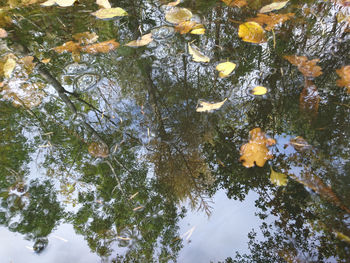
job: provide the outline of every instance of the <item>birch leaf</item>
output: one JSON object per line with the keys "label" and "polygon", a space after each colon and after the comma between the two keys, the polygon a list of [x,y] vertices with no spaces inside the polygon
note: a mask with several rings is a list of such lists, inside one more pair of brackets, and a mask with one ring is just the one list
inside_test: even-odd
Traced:
{"label": "birch leaf", "polygon": [[103,8],[107,9],[111,8],[111,5],[108,0],[96,0],[96,4]]}
{"label": "birch leaf", "polygon": [[238,34],[240,38],[242,38],[243,41],[253,43],[261,43],[266,42],[265,36],[265,32],[264,30],[258,23],[254,22],[245,22],[247,23],[240,24]]}
{"label": "birch leaf", "polygon": [[129,14],[123,9],[118,7],[116,8],[112,8],[100,9],[97,11],[93,13],[90,13],[100,19],[106,19],[115,17],[120,16],[126,16]]}
{"label": "birch leaf", "polygon": [[126,44],[126,46],[134,47],[138,47],[147,45],[153,41],[152,34],[153,33],[148,33],[150,34],[147,34],[143,36],[139,39],[138,40],[134,40]]}
{"label": "birch leaf", "polygon": [[286,6],[286,4],[290,1],[285,1],[283,2],[274,2],[261,8],[259,12],[262,13],[267,13],[272,11],[281,9]]}
{"label": "birch leaf", "polygon": [[13,71],[16,65],[16,61],[13,58],[9,57],[4,64],[3,69],[4,75],[6,78],[10,78]]}
{"label": "birch leaf", "polygon": [[189,54],[193,55],[192,56],[193,61],[198,62],[209,62],[210,60],[210,58],[201,53],[198,49],[198,48],[193,45],[192,46],[188,43]]}
{"label": "birch leaf", "polygon": [[62,6],[60,7],[65,7],[72,6],[76,0],[56,0],[57,5]]}
{"label": "birch leaf", "polygon": [[270,179],[271,183],[276,185],[279,186],[283,186],[287,185],[287,180],[288,182],[287,176],[285,174],[279,173],[273,170],[271,166],[270,169],[271,167]]}
{"label": "birch leaf", "polygon": [[190,20],[192,16],[192,12],[189,10],[185,8],[174,7],[167,12],[166,11],[165,18],[169,23],[177,24],[187,20]]}
{"label": "birch leaf", "polygon": [[201,24],[197,24],[191,31],[190,33],[193,34],[200,35],[205,33],[205,29],[203,25]]}
{"label": "birch leaf", "polygon": [[267,93],[267,88],[266,88],[262,86],[257,86],[251,90],[251,94],[256,95],[263,95]]}
{"label": "birch leaf", "polygon": [[177,0],[173,2],[167,4],[167,6],[174,6],[178,5],[181,1],[182,0]]}
{"label": "birch leaf", "polygon": [[235,69],[236,65],[235,63],[229,62],[223,62],[225,63],[221,63],[216,66],[216,70],[220,71],[219,72],[219,77],[224,78],[226,77]]}
{"label": "birch leaf", "polygon": [[202,101],[199,102],[199,106],[197,107],[196,112],[204,112],[209,111],[207,112],[221,108],[227,99],[226,97],[223,101],[216,103],[210,103]]}

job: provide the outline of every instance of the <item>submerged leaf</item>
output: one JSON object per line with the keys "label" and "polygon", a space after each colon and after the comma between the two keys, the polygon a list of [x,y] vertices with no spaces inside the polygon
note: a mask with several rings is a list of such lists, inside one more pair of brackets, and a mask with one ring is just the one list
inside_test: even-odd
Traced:
{"label": "submerged leaf", "polygon": [[166,11],[165,18],[169,23],[177,24],[187,20],[190,20],[192,16],[192,12],[189,10],[185,8],[174,7],[167,12]]}
{"label": "submerged leaf", "polygon": [[225,62],[221,63],[216,66],[216,70],[220,71],[219,72],[219,76],[222,78],[224,78],[226,77],[235,69],[236,65],[235,63],[229,62]]}
{"label": "submerged leaf", "polygon": [[150,34],[143,35],[140,39],[136,40],[134,40],[126,44],[126,46],[134,47],[138,47],[147,45],[153,41],[152,34],[153,33],[148,33]]}
{"label": "submerged leaf", "polygon": [[16,66],[16,60],[10,56],[6,59],[6,60],[3,66],[3,71],[4,75],[6,78],[10,78],[13,71]]}
{"label": "submerged leaf", "polygon": [[266,42],[265,36],[265,32],[264,30],[258,23],[254,22],[245,22],[247,23],[240,24],[238,34],[240,38],[242,38],[243,41],[253,43],[261,43]]}
{"label": "submerged leaf", "polygon": [[251,94],[256,95],[263,95],[267,93],[267,88],[266,88],[262,86],[257,86],[251,90]]}
{"label": "submerged leaf", "polygon": [[6,38],[8,36],[7,31],[2,28],[0,28],[0,38]]}
{"label": "submerged leaf", "polygon": [[82,51],[92,54],[101,53],[107,53],[119,47],[120,44],[113,39],[111,40],[110,40],[94,44],[83,47],[82,46]]}
{"label": "submerged leaf", "polygon": [[198,49],[198,48],[193,45],[191,46],[189,42],[188,44],[189,54],[193,55],[192,56],[193,61],[198,62],[209,62],[210,60],[210,58],[201,53]]}
{"label": "submerged leaf", "polygon": [[281,9],[286,6],[286,4],[290,1],[285,1],[283,2],[274,2],[261,8],[259,12],[262,13],[267,13],[272,11]]}
{"label": "submerged leaf", "polygon": [[58,46],[54,48],[53,48],[56,52],[60,53],[67,52],[75,52],[80,50],[80,47],[78,43],[71,41],[65,43],[61,46]]}
{"label": "submerged leaf", "polygon": [[304,88],[301,93],[299,98],[299,102],[300,110],[305,113],[306,113],[307,116],[316,117],[318,110],[320,99],[320,97],[317,88],[311,80],[305,80],[305,84]]}
{"label": "submerged leaf", "polygon": [[278,186],[283,186],[287,185],[287,180],[288,182],[287,176],[285,174],[279,173],[273,170],[271,166],[270,180],[271,182],[272,183]]}
{"label": "submerged leaf", "polygon": [[96,0],[96,4],[102,7],[102,8],[106,8],[107,9],[111,8],[111,5],[108,0]]}
{"label": "submerged leaf", "polygon": [[175,27],[175,31],[179,32],[181,34],[185,34],[191,31],[193,27],[197,24],[195,21],[183,21],[181,22],[177,25]]}
{"label": "submerged leaf", "polygon": [[108,157],[109,153],[109,149],[107,145],[103,142],[93,142],[89,145],[88,149],[88,153],[89,152],[91,156],[96,157],[100,157],[104,158]]}
{"label": "submerged leaf", "polygon": [[247,3],[246,0],[220,0],[223,2],[228,6],[235,7],[233,6],[239,7],[239,8],[244,6],[248,4]]}
{"label": "submerged leaf", "polygon": [[293,13],[281,14],[276,14],[273,13],[269,14],[257,14],[257,17],[249,19],[249,21],[253,21],[258,23],[262,26],[266,26],[265,29],[265,30],[270,31],[277,25],[286,21],[293,17],[294,17],[295,14]]}
{"label": "submerged leaf", "polygon": [[72,36],[74,40],[79,41],[77,42],[81,45],[84,45],[91,44],[96,42],[99,36],[94,32],[82,32],[84,33],[79,33],[75,34]]}
{"label": "submerged leaf", "polygon": [[34,58],[33,56],[28,56],[21,58],[19,62],[23,64],[25,69],[27,72],[27,74],[30,74],[34,68],[35,67],[35,63],[33,62]]}
{"label": "submerged leaf", "polygon": [[223,101],[216,103],[210,103],[202,101],[199,102],[199,106],[197,107],[196,112],[203,112],[215,110],[221,108],[227,99],[226,97]]}
{"label": "submerged leaf", "polygon": [[253,167],[255,164],[260,167],[263,167],[267,160],[273,159],[273,155],[269,151],[267,147],[275,144],[276,143],[274,139],[270,139],[266,138],[265,133],[262,132],[260,128],[255,128],[249,132],[250,138],[249,143],[243,145],[240,149],[240,154],[241,156],[239,160],[242,161],[244,166],[248,168]]}
{"label": "submerged leaf", "polygon": [[91,13],[93,15],[100,19],[105,19],[122,16],[126,16],[129,14],[123,9],[118,7],[116,8],[111,8],[99,9],[98,11]]}
{"label": "submerged leaf", "polygon": [[350,65],[346,65],[348,66],[344,66],[341,68],[336,70],[336,72],[340,78],[336,82],[337,85],[341,87],[346,87],[347,89],[347,93],[350,94]]}
{"label": "submerged leaf", "polygon": [[320,60],[318,59],[314,59],[309,61],[306,56],[298,56],[293,55],[289,56],[285,56],[282,58],[284,58],[290,62],[292,64],[298,67],[298,69],[304,76],[309,77],[317,77],[323,74],[322,70],[323,69],[315,64]]}

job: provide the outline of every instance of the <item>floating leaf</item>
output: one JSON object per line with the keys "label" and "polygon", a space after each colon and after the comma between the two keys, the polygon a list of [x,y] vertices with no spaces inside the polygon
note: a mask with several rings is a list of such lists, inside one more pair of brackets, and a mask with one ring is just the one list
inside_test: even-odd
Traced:
{"label": "floating leaf", "polygon": [[293,138],[290,140],[290,144],[294,147],[295,150],[301,152],[311,148],[311,145],[308,144],[306,140],[302,137],[300,136],[296,136],[298,137]]}
{"label": "floating leaf", "polygon": [[249,132],[250,138],[249,143],[243,145],[240,149],[240,154],[241,156],[239,160],[242,161],[244,166],[248,168],[252,167],[256,164],[258,166],[263,167],[266,161],[273,158],[273,155],[269,151],[267,147],[275,144],[276,143],[274,139],[270,139],[266,138],[265,133],[262,132],[260,128],[255,128]]}
{"label": "floating leaf", "polygon": [[200,35],[205,33],[205,29],[203,25],[201,24],[197,24],[191,31],[190,33],[193,34]]}
{"label": "floating leaf", "polygon": [[6,78],[10,78],[13,71],[16,65],[16,61],[12,56],[8,56],[8,57],[5,62],[3,66],[3,71],[4,75]]}
{"label": "floating leaf", "polygon": [[335,231],[335,233],[337,237],[337,238],[341,239],[341,240],[346,242],[350,244],[350,237],[338,231]]}
{"label": "floating leaf", "polygon": [[0,28],[0,38],[6,38],[8,36],[7,31],[2,28]]}
{"label": "floating leaf", "polygon": [[276,14],[273,13],[269,14],[257,14],[257,17],[249,19],[249,21],[257,22],[258,23],[262,26],[266,26],[265,29],[265,30],[270,31],[277,25],[280,23],[282,23],[292,18],[296,14],[292,13],[282,14]]}
{"label": "floating leaf", "polygon": [[219,72],[219,76],[222,78],[224,78],[226,77],[235,69],[236,65],[235,63],[229,62],[225,62],[221,63],[216,66],[216,70],[220,71]]}
{"label": "floating leaf", "polygon": [[96,4],[103,8],[107,9],[111,8],[111,5],[108,0],[96,0]]}
{"label": "floating leaf", "polygon": [[90,13],[100,19],[106,19],[115,17],[120,16],[126,16],[129,14],[123,9],[118,7],[116,8],[112,8],[100,9],[97,11],[93,13]]}
{"label": "floating leaf", "polygon": [[72,36],[74,40],[79,41],[77,42],[81,45],[86,45],[91,44],[96,42],[99,36],[94,32],[82,32],[84,33],[79,33],[75,34]]}
{"label": "floating leaf", "polygon": [[301,93],[299,98],[299,102],[300,110],[306,114],[306,116],[316,117],[318,110],[320,99],[320,97],[317,88],[311,80],[306,79],[305,82],[304,88]]}
{"label": "floating leaf", "polygon": [[52,60],[49,58],[45,58],[47,59],[42,59],[41,62],[45,64],[47,64]]}
{"label": "floating leaf", "polygon": [[72,6],[76,0],[49,0],[41,4],[43,6],[51,6],[56,4],[62,7],[65,7]]}
{"label": "floating leaf", "polygon": [[168,3],[167,6],[174,6],[178,5],[181,1],[182,0],[177,0],[174,2]]}
{"label": "floating leaf", "polygon": [[228,6],[235,7],[233,6],[239,7],[239,8],[244,6],[248,4],[247,3],[245,0],[222,0],[222,2],[223,2]]}
{"label": "floating leaf", "polygon": [[287,176],[285,174],[279,173],[273,170],[271,166],[271,168],[270,179],[271,183],[276,185],[279,186],[283,186],[287,185],[287,180],[288,182]]}
{"label": "floating leaf", "polygon": [[138,47],[147,45],[153,41],[152,34],[153,33],[148,33],[150,34],[143,35],[140,39],[136,40],[134,40],[126,44],[126,46],[134,47]]}
{"label": "floating leaf", "polygon": [[193,45],[192,46],[188,43],[189,52],[192,56],[193,61],[198,62],[209,62],[210,60],[210,58],[201,53],[198,49],[198,48]]}
{"label": "floating leaf", "polygon": [[108,157],[109,153],[109,149],[107,145],[103,142],[93,142],[89,145],[88,149],[88,153],[89,152],[91,156],[96,157],[100,157],[104,158]]}
{"label": "floating leaf", "polygon": [[110,40],[94,44],[83,47],[82,46],[82,51],[92,54],[101,53],[107,53],[119,47],[120,44],[113,39],[111,40]]}
{"label": "floating leaf", "polygon": [[263,95],[267,93],[267,88],[266,88],[262,86],[257,86],[251,90],[251,94],[256,95]]}
{"label": "floating leaf", "polygon": [[341,87],[346,87],[347,89],[347,93],[350,94],[350,65],[346,65],[348,66],[344,66],[341,68],[336,70],[336,72],[340,78],[336,82],[337,85]]}
{"label": "floating leaf", "polygon": [[177,25],[175,27],[175,31],[179,32],[181,34],[185,34],[192,30],[192,29],[197,23],[194,21],[183,21],[181,22]]}
{"label": "floating leaf", "polygon": [[203,112],[215,110],[221,108],[227,99],[226,97],[223,101],[216,103],[210,103],[202,101],[199,102],[199,106],[197,107],[196,112]]}
{"label": "floating leaf", "polygon": [[165,19],[169,22],[175,24],[177,24],[187,20],[190,20],[192,16],[192,12],[189,10],[185,8],[173,7],[175,8],[171,8],[165,15]]}
{"label": "floating leaf", "polygon": [[309,77],[316,77],[320,76],[323,72],[322,73],[322,68],[316,65],[316,63],[320,60],[318,59],[314,59],[309,61],[306,56],[297,56],[293,55],[291,56],[286,56],[282,57],[284,58],[290,62],[292,64],[298,67],[298,69],[304,76]]}
{"label": "floating leaf", "polygon": [[261,43],[266,42],[265,36],[265,32],[264,30],[258,23],[254,22],[245,22],[247,23],[240,24],[238,34],[240,38],[244,41],[252,43]]}
{"label": "floating leaf", "polygon": [[262,13],[267,13],[272,11],[281,9],[286,6],[286,4],[290,1],[285,1],[283,2],[274,2],[261,8],[259,12]]}

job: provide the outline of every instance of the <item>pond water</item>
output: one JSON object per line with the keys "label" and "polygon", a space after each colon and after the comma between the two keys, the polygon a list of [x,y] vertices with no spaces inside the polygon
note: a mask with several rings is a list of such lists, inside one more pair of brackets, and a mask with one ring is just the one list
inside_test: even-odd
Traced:
{"label": "pond water", "polygon": [[339,262],[350,262],[350,35],[350,4],[349,0],[327,1],[295,1],[275,2],[260,0],[187,0],[172,2],[160,0],[107,1],[77,0],[40,1],[36,0],[1,0],[0,26],[0,262],[63,262]]}

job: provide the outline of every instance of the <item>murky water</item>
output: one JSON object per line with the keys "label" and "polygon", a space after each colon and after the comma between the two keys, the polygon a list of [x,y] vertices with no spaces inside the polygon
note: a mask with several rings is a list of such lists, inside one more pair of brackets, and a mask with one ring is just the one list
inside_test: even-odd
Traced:
{"label": "murky water", "polygon": [[350,36],[350,10],[348,1],[291,1],[270,6],[268,1],[180,1],[175,8],[166,1],[110,1],[111,7],[121,7],[123,15],[102,19],[91,14],[101,8],[93,1],[57,2],[44,6],[35,1],[2,1],[0,25],[7,33],[0,40],[1,96],[0,105],[0,262],[252,262],[349,262],[350,254],[350,117]]}

